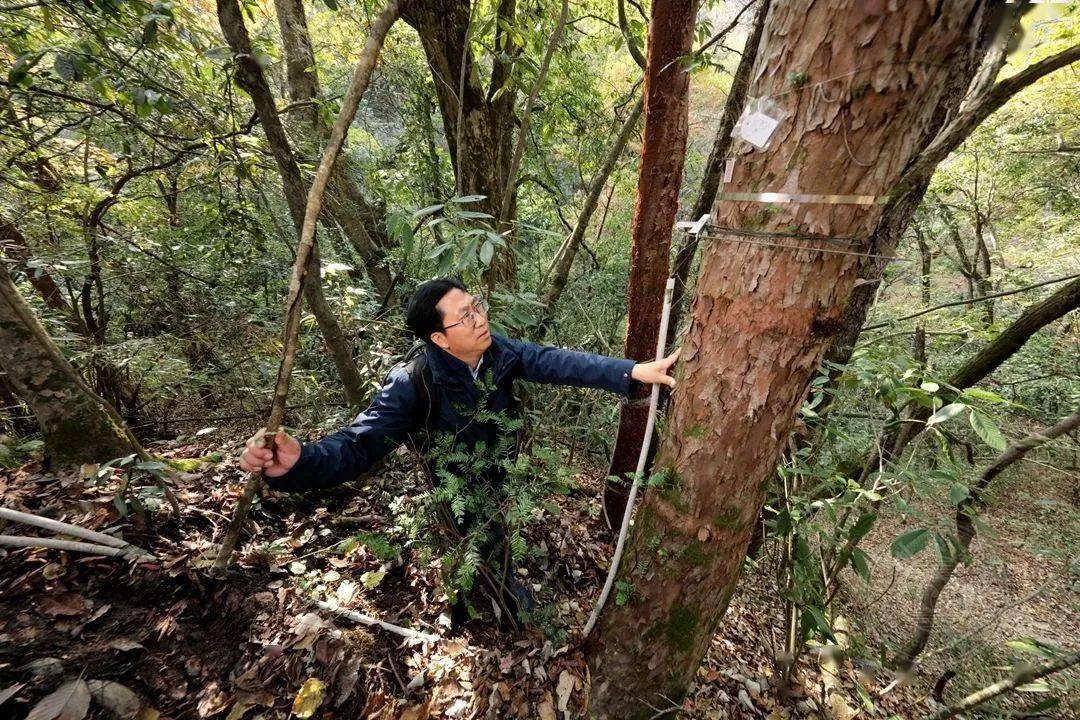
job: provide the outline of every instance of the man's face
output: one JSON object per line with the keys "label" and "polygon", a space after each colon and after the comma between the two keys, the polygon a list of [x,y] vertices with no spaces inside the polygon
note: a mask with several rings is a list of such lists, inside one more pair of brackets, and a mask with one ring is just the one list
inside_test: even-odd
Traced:
{"label": "man's face", "polygon": [[461,358],[479,356],[491,346],[491,339],[487,313],[476,305],[477,299],[471,295],[455,288],[446,293],[437,304],[443,320],[443,330],[433,333],[431,337],[434,343],[455,356]]}

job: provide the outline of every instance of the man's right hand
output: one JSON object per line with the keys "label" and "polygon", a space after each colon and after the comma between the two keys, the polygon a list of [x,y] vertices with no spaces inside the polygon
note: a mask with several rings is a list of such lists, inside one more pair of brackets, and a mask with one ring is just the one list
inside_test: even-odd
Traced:
{"label": "man's right hand", "polygon": [[301,445],[298,440],[279,429],[275,437],[273,451],[265,447],[265,431],[260,431],[247,441],[239,461],[241,468],[247,472],[259,472],[270,477],[279,477],[289,471],[297,462],[301,453]]}

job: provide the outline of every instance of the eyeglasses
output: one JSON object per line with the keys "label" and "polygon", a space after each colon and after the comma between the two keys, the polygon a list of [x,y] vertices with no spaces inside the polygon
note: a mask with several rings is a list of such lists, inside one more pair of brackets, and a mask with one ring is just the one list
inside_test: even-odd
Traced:
{"label": "eyeglasses", "polygon": [[458,325],[466,325],[474,330],[479,316],[487,317],[489,308],[488,302],[482,298],[474,298],[469,310],[465,311],[458,322],[443,327],[442,330],[445,331]]}

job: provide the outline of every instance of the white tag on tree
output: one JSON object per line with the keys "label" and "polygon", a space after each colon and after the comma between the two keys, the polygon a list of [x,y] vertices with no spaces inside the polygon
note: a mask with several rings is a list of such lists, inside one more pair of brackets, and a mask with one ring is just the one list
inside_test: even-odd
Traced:
{"label": "white tag on tree", "polygon": [[726,184],[731,182],[733,174],[735,159],[728,157],[725,162],[725,166],[723,178],[723,183]]}
{"label": "white tag on tree", "polygon": [[753,112],[743,119],[739,128],[740,137],[759,149],[764,149],[778,126],[779,121],[760,112]]}
{"label": "white tag on tree", "polygon": [[759,150],[766,149],[779,125],[787,117],[788,112],[767,98],[755,98],[748,101],[739,119],[732,130],[732,137],[744,140]]}

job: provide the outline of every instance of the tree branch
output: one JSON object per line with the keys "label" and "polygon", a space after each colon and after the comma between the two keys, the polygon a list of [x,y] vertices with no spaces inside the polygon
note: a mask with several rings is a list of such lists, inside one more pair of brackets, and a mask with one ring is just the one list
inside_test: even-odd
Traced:
{"label": "tree branch", "polygon": [[[963,300],[945,303],[888,321],[864,327],[863,332],[889,327],[896,323],[915,318],[945,308],[970,304],[969,300]],[[1020,293],[1057,283],[1079,279],[1080,274],[1073,274],[1010,290],[986,295],[979,298],[979,300],[991,299]]]}

